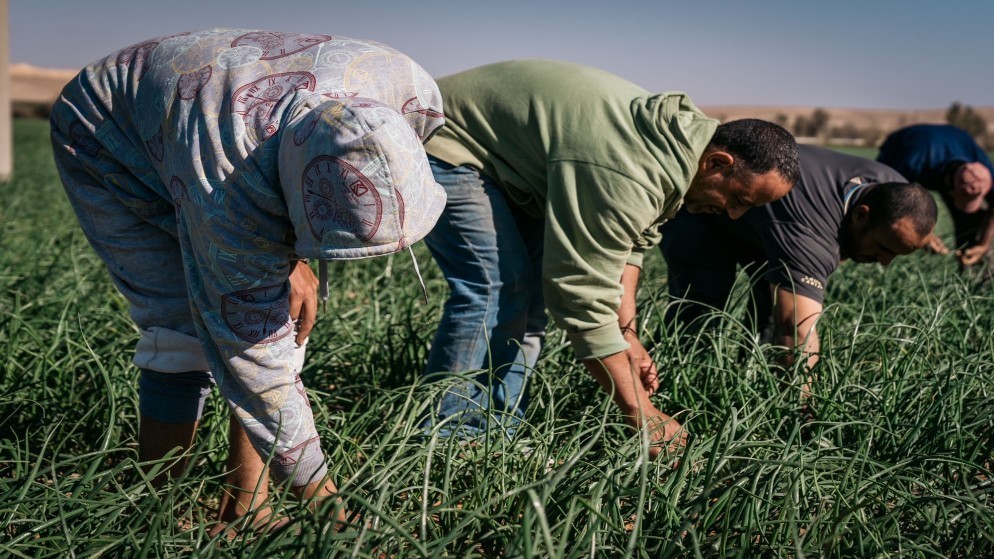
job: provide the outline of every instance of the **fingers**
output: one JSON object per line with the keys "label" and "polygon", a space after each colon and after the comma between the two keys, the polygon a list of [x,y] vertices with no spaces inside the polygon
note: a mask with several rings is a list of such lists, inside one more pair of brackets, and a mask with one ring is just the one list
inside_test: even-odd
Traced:
{"label": "fingers", "polygon": [[664,450],[670,453],[678,453],[687,446],[689,432],[675,419],[664,413],[656,411],[652,417],[647,418],[646,425],[653,443],[650,447],[650,456],[654,459]]}
{"label": "fingers", "polygon": [[628,351],[629,362],[632,370],[637,372],[643,388],[650,396],[659,388],[658,376],[656,367],[652,359],[644,349],[638,350],[633,349]]}
{"label": "fingers", "polygon": [[317,297],[316,292],[312,291],[307,296],[302,298],[297,317],[295,319],[297,330],[295,340],[299,346],[306,340],[316,323],[317,311]]}
{"label": "fingers", "polygon": [[637,371],[644,390],[651,396],[659,388],[658,373],[655,363],[637,338],[629,340],[631,346],[628,352],[629,361],[633,371]]}
{"label": "fingers", "polygon": [[301,293],[297,293],[292,287],[289,297],[289,314],[292,321],[296,323],[299,319],[303,305],[304,298]]}
{"label": "fingers", "polygon": [[946,255],[950,253],[950,251],[941,239],[933,235],[930,237],[929,242],[927,246],[928,250],[936,254],[942,255]]}
{"label": "fingers", "polygon": [[296,332],[295,341],[299,346],[307,339],[316,322],[318,303],[317,289],[319,281],[307,263],[299,261],[294,263],[289,278],[291,284],[289,302],[290,317],[295,322]]}
{"label": "fingers", "polygon": [[972,248],[960,250],[955,253],[960,263],[965,266],[971,266],[977,264],[982,258],[985,252],[984,250],[976,250]]}

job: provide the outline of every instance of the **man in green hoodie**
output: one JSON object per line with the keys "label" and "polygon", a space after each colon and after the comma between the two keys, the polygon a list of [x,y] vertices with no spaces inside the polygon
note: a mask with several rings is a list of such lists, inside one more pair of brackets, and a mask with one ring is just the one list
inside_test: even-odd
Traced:
{"label": "man in green hoodie", "polygon": [[426,146],[434,176],[447,192],[447,208],[426,241],[452,289],[427,362],[426,373],[481,371],[477,376],[454,382],[425,422],[443,433],[469,437],[497,426],[510,433],[527,407],[527,377],[539,354],[546,323],[545,307],[557,325],[566,331],[576,354],[635,427],[645,427],[654,443],[653,455],[669,440],[676,446],[685,436],[678,422],[654,407],[648,397],[659,387],[656,368],[637,336],[635,296],[643,252],[659,242],[658,226],[685,204],[691,212],[727,213],[732,217],[786,195],[799,175],[794,137],[777,125],[752,119],[720,125],[700,112],[683,93],[654,94],[602,70],[562,62],[518,61],[484,66],[438,80],[446,110],[446,125]]}

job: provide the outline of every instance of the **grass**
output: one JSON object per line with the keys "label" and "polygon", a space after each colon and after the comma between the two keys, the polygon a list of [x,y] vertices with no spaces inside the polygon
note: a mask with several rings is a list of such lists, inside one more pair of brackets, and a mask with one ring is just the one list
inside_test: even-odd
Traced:
{"label": "grass", "polygon": [[921,254],[900,259],[888,269],[846,264],[833,276],[821,325],[823,350],[808,423],[798,408],[796,387],[787,387],[738,322],[738,308],[717,316],[718,333],[684,338],[659,323],[665,304],[666,272],[658,253],[648,257],[640,314],[663,378],[656,404],[683,419],[695,436],[682,462],[647,462],[644,443],[623,427],[621,418],[572,355],[561,332],[552,330],[535,376],[527,422],[512,441],[495,439],[473,447],[419,435],[416,419],[441,387],[418,381],[446,288],[424,247],[417,247],[432,302],[424,305],[407,257],[332,265],[332,298],[319,319],[303,374],[335,479],[358,522],[343,532],[332,531],[325,515],[308,513],[291,502],[277,504],[292,520],[291,529],[271,535],[249,531],[232,541],[207,535],[224,473],[227,417],[216,394],[206,412],[189,476],[154,491],[137,463],[137,371],[129,360],[137,335],[123,302],[79,231],[52,166],[44,121],[21,120],[15,123],[15,179],[0,186],[0,341],[0,554],[13,557],[167,556],[542,557],[973,557],[994,556],[991,455],[994,444],[994,289],[970,285],[950,260]]}

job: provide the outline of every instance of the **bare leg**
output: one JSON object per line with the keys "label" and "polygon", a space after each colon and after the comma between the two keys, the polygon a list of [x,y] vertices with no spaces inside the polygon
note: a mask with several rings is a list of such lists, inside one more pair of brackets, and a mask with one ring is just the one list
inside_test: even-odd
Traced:
{"label": "bare leg", "polygon": [[158,474],[153,480],[153,486],[160,487],[168,478],[177,478],[186,470],[189,460],[187,452],[192,446],[198,422],[182,423],[164,423],[142,415],[140,419],[139,442],[139,458],[142,463],[161,459],[170,451],[178,447],[181,449],[181,453],[169,467]]}
{"label": "bare leg", "polygon": [[266,503],[269,495],[268,469],[257,452],[251,445],[245,432],[240,423],[232,416],[229,424],[230,450],[226,468],[229,473],[225,480],[226,487],[220,502],[218,516],[220,521],[227,523],[237,520],[254,511],[257,517],[256,524],[264,523],[273,512]]}
{"label": "bare leg", "polygon": [[[328,498],[332,498],[337,491],[335,484],[329,479],[325,479],[302,486],[292,487],[291,490],[296,497],[302,500],[313,499],[311,507],[315,508],[325,503]],[[335,518],[337,529],[345,528],[346,516],[344,507],[339,506],[335,512]],[[338,503],[341,504],[340,499],[335,498]]]}
{"label": "bare leg", "polygon": [[[269,491],[269,472],[260,456],[251,445],[245,432],[240,423],[232,416],[229,427],[230,439],[230,452],[227,465],[226,489],[220,500],[218,515],[220,523],[209,531],[212,536],[227,530],[228,537],[236,537],[236,531],[227,529],[230,524],[250,514],[256,515],[252,524],[255,529],[261,527],[279,528],[284,522],[271,520],[274,513],[268,503]],[[301,500],[313,499],[313,508],[319,506],[324,500],[333,496],[338,490],[331,480],[321,480],[307,485],[291,488],[292,493]],[[346,519],[344,510],[340,508],[336,512],[336,520],[339,526],[343,525]]]}

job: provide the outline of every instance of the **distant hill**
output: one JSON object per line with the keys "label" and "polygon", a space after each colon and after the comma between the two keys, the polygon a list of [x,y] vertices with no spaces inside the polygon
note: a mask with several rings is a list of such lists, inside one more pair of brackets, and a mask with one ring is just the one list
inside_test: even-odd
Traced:
{"label": "distant hill", "polygon": [[28,117],[33,116],[46,117],[50,107],[66,83],[74,77],[78,70],[66,70],[39,68],[31,65],[19,63],[10,65],[10,78],[11,98],[15,116],[22,117]]}
{"label": "distant hill", "polygon": [[[946,123],[945,116],[947,107],[940,108],[904,110],[840,108],[821,107],[830,116],[827,125],[829,129],[840,129],[850,127],[860,130],[877,129],[884,135],[889,132],[911,124],[922,123]],[[799,117],[809,117],[816,107],[738,106],[700,106],[706,114],[722,121],[734,120],[741,118],[754,118],[791,124]],[[994,134],[994,107],[972,107],[986,120],[989,135]]]}
{"label": "distant hill", "polygon": [[[944,123],[946,108],[907,110],[865,109],[821,107],[828,115],[827,129],[838,133],[830,133],[831,141],[850,139],[873,143],[895,129],[914,123]],[[66,83],[75,76],[78,70],[70,70],[41,68],[26,64],[14,64],[10,66],[11,94],[15,116],[28,117],[46,117],[50,106]],[[798,117],[809,117],[816,107],[738,106],[722,105],[701,107],[708,115],[723,121],[749,117],[779,122],[790,128]],[[989,137],[994,137],[994,107],[973,107],[987,122]],[[826,138],[809,138],[808,141],[822,141]]]}

